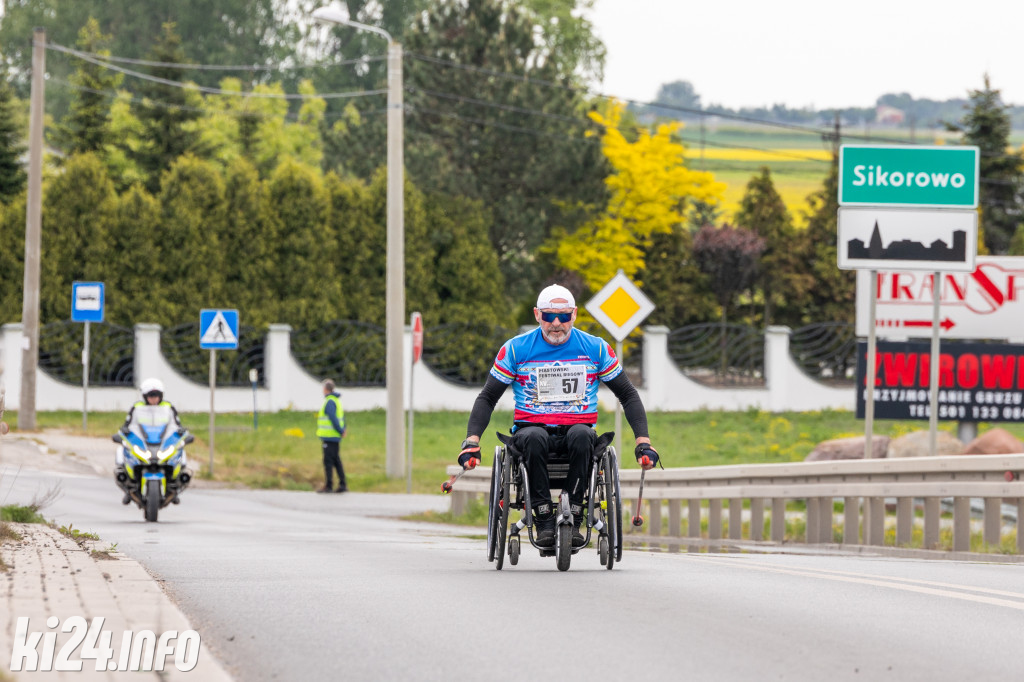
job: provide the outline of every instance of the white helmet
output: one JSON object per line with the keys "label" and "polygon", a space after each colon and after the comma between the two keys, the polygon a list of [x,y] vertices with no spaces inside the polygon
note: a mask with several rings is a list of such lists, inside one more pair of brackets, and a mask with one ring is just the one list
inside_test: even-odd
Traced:
{"label": "white helmet", "polygon": [[162,399],[164,391],[164,385],[159,379],[153,378],[146,378],[141,384],[140,389],[143,396],[144,397],[149,394],[154,392],[159,393]]}

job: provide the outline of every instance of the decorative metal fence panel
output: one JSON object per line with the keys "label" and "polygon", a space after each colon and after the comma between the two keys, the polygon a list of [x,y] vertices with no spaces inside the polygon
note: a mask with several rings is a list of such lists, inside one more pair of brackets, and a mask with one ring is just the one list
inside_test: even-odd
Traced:
{"label": "decorative metal fence panel", "polygon": [[[217,364],[216,381],[218,386],[250,386],[249,369],[256,369],[259,375],[258,385],[263,386],[265,382],[264,361],[265,331],[256,327],[241,325],[239,331],[239,344],[237,350],[217,350]],[[210,350],[200,348],[200,335],[199,322],[180,325],[162,330],[160,340],[162,354],[175,370],[191,380],[201,384],[209,384]]]}
{"label": "decorative metal fence panel", "polygon": [[[90,326],[89,386],[132,386],[134,382],[134,333],[132,329],[107,323],[93,322]],[[81,386],[83,368],[82,361],[84,346],[84,323],[68,321],[58,321],[40,326],[39,347],[39,368],[55,379],[70,384]]]}
{"label": "decorative metal fence panel", "polygon": [[683,327],[670,332],[668,338],[668,353],[677,366],[688,378],[710,387],[761,386],[765,385],[764,366],[764,331],[747,326],[735,324],[703,323]]}
{"label": "decorative metal fence panel", "polygon": [[794,330],[790,337],[790,353],[795,362],[810,376],[825,383],[836,385],[851,385],[855,384],[856,362],[856,336],[853,324],[844,322],[827,322],[807,325]]}
{"label": "decorative metal fence panel", "polygon": [[424,337],[423,362],[433,371],[450,382],[463,386],[482,386],[485,382],[498,350],[504,342],[518,333],[515,329],[501,327],[483,328],[470,324],[446,324],[425,329]]}
{"label": "decorative metal fence panel", "polygon": [[293,330],[291,334],[291,352],[294,359],[311,375],[318,378],[332,377],[340,386],[382,387],[386,385],[386,333],[383,327],[367,323],[349,320],[340,320],[331,322],[317,329]]}

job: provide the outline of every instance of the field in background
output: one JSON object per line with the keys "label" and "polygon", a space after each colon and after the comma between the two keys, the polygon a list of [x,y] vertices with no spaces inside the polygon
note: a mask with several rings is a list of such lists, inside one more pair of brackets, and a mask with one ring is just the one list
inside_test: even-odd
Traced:
{"label": "field in background", "polygon": [[[809,211],[808,196],[820,189],[828,171],[832,146],[821,134],[755,125],[719,124],[705,123],[703,135],[698,121],[686,122],[679,134],[686,147],[686,156],[690,169],[711,171],[717,180],[727,183],[723,219],[731,222],[751,178],[759,173],[763,166],[769,167],[775,185],[798,227],[805,225]],[[891,144],[911,142],[910,130],[847,129],[842,130],[845,144]],[[954,144],[957,136],[943,131],[916,131],[914,139],[917,143]]]}

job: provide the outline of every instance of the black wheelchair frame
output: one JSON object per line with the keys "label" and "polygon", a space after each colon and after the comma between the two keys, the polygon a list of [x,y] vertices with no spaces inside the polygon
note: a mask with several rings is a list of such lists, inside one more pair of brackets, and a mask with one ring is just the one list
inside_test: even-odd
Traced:
{"label": "black wheelchair frame", "polygon": [[[597,548],[600,563],[609,570],[622,558],[622,517],[619,472],[615,448],[610,445],[615,434],[607,432],[597,439],[587,470],[588,485],[583,504],[586,511],[586,531],[584,545],[572,547],[572,533],[575,527],[566,490],[560,492],[556,509],[556,538],[554,547],[542,547],[536,544],[533,529],[534,525],[528,475],[524,456],[510,446],[511,435],[497,433],[502,445],[496,446],[491,478],[487,544],[488,560],[496,563],[496,570],[502,570],[506,551],[511,565],[517,565],[520,554],[520,531],[526,527],[529,542],[539,550],[540,556],[555,556],[557,568],[561,571],[569,570],[571,556],[590,545],[592,531],[598,531]],[[549,489],[565,488],[569,464],[567,456],[552,454],[548,458]],[[509,511],[514,508],[522,511],[522,518],[508,528]]]}

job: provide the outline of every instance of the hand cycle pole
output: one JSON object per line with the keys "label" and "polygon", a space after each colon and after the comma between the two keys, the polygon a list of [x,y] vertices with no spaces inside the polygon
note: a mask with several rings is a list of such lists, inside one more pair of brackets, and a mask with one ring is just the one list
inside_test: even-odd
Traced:
{"label": "hand cycle pole", "polygon": [[87,424],[88,404],[87,397],[89,373],[90,337],[90,321],[84,321],[84,343],[82,356],[83,374],[83,402],[82,425],[83,432],[87,432]]}
{"label": "hand cycle pole", "polygon": [[216,360],[216,349],[210,349],[210,366],[209,377],[210,399],[209,430],[209,474],[212,479],[214,468],[214,444],[215,422],[215,402],[214,398],[215,394]]}

